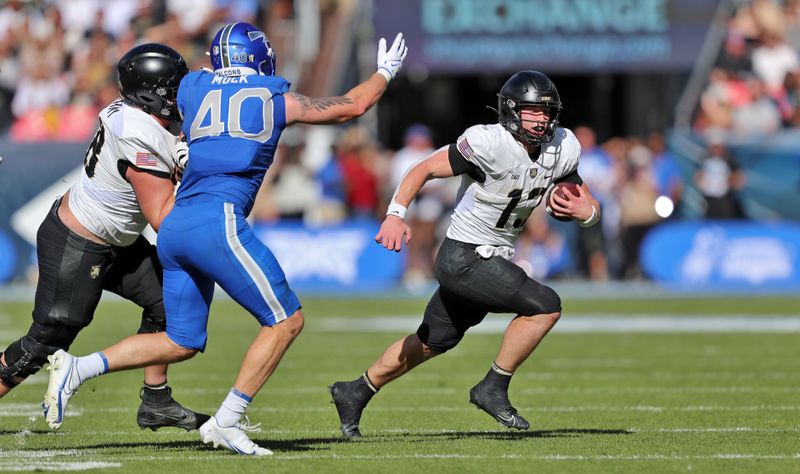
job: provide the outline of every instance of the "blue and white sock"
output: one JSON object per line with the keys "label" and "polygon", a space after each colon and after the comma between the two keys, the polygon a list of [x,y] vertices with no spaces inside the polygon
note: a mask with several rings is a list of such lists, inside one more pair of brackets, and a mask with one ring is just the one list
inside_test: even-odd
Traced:
{"label": "blue and white sock", "polygon": [[215,415],[218,424],[222,427],[228,427],[236,425],[240,421],[253,398],[241,392],[235,388],[232,388]]}
{"label": "blue and white sock", "polygon": [[78,357],[74,369],[78,375],[77,380],[73,379],[71,381],[72,389],[76,389],[81,384],[87,380],[103,374],[107,373],[109,369],[108,362],[102,352],[98,352],[82,357]]}

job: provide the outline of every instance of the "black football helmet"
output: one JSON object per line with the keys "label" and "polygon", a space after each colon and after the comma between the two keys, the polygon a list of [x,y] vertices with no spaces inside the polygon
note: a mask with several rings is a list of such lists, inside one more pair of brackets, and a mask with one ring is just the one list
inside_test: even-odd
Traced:
{"label": "black football helmet", "polygon": [[[554,137],[562,105],[556,86],[545,74],[537,71],[525,70],[514,74],[502,87],[498,95],[498,105],[499,123],[513,135],[528,144],[537,145],[550,141]],[[537,133],[529,133],[523,128],[520,113],[520,107],[535,105],[549,107],[549,121],[538,124],[535,129]]]}
{"label": "black football helmet", "polygon": [[180,54],[171,48],[161,44],[153,43],[147,43],[133,48],[122,57],[118,64],[118,77],[121,96],[126,102],[138,107],[146,112],[171,121],[177,121],[181,119],[177,106],[177,92],[180,81],[189,72],[185,61]]}

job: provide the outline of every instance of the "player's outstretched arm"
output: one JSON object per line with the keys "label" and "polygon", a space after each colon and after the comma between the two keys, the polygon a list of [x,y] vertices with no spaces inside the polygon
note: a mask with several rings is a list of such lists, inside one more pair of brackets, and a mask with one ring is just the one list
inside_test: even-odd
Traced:
{"label": "player's outstretched arm", "polygon": [[387,215],[378,233],[375,237],[375,241],[383,246],[388,250],[400,251],[404,242],[407,246],[412,237],[410,228],[404,220],[408,206],[425,183],[431,179],[453,177],[454,173],[448,157],[448,148],[444,147],[434,153],[427,158],[417,163],[409,169],[402,179],[397,188],[387,211]]}
{"label": "player's outstretched arm", "polygon": [[387,51],[385,38],[380,40],[378,51],[378,70],[369,79],[355,87],[342,96],[319,98],[311,98],[298,93],[292,92],[285,95],[287,126],[295,123],[324,124],[342,123],[361,116],[374,106],[386,90],[388,84],[398,72],[407,53],[407,49],[402,33],[398,33],[391,47]]}

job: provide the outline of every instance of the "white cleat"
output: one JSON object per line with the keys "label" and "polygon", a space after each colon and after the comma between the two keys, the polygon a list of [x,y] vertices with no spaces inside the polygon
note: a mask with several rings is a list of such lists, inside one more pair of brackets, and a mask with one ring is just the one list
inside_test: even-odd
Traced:
{"label": "white cleat", "polygon": [[251,426],[246,423],[238,423],[231,427],[220,427],[216,419],[213,415],[209,420],[204,423],[199,429],[201,441],[208,445],[213,445],[214,448],[223,447],[236,453],[245,455],[260,456],[268,456],[274,453],[268,449],[264,448],[257,445],[247,436],[246,432],[257,432],[261,430],[257,426]]}
{"label": "white cleat", "polygon": [[77,373],[76,364],[77,358],[62,350],[59,350],[47,358],[51,365],[47,368],[50,372],[48,387],[42,405],[45,412],[45,418],[50,428],[57,431],[62,425],[67,404],[72,395],[77,391],[77,387],[73,389],[73,377],[77,378]]}

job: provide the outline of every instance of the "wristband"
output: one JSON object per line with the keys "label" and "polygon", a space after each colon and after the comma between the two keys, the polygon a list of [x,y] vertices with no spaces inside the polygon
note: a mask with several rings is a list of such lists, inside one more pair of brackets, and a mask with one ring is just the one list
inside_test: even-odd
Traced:
{"label": "wristband", "polygon": [[398,217],[404,221],[407,211],[407,207],[392,201],[389,205],[386,214],[388,216],[390,215]]}
{"label": "wristband", "polygon": [[592,213],[590,217],[586,220],[579,223],[580,226],[585,227],[589,227],[593,225],[599,221],[600,217],[595,206],[593,204],[592,207]]}
{"label": "wristband", "polygon": [[387,83],[391,81],[393,77],[388,69],[384,67],[380,67],[376,72],[381,75],[386,79]]}

